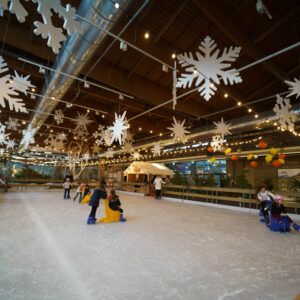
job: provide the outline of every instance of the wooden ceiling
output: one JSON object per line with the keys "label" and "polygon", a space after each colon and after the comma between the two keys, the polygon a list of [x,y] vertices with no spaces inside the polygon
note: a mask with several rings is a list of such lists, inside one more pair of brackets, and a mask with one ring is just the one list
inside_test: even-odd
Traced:
{"label": "wooden ceiling", "polygon": [[[258,14],[255,1],[223,0],[151,0],[120,37],[133,44],[168,64],[173,65],[172,53],[195,52],[203,39],[208,35],[214,39],[221,50],[225,47],[242,46],[240,57],[233,63],[235,67],[239,68],[298,42],[300,38],[300,3],[296,0],[263,0],[273,19]],[[104,118],[91,112],[90,117],[94,122],[88,127],[91,133],[97,128],[98,124],[111,125],[114,119],[114,113],[126,110],[128,119],[163,102],[172,98],[172,72],[163,72],[161,64],[129,47],[127,51],[121,51],[119,42],[115,42],[109,51],[105,52],[114,39],[107,35],[94,57],[87,63],[80,77],[87,75],[87,79],[133,96],[135,98],[120,100],[118,95],[94,87],[84,88],[83,84],[75,81],[63,100],[108,112]],[[237,98],[246,104],[258,99],[286,91],[287,87],[283,80],[291,80],[300,74],[300,49],[299,47],[241,72],[242,83],[229,86],[222,84],[215,95],[207,102],[196,92],[180,99],[175,111],[169,104],[131,121],[131,128],[135,140],[151,141],[160,133],[164,133],[171,124],[173,116],[180,120],[187,119],[188,126],[195,128],[211,124],[223,117],[228,121],[248,114],[246,107],[236,107]],[[15,69],[25,74],[30,74],[32,83],[36,85],[39,94],[45,83],[45,75],[39,73],[38,68],[19,61],[18,57],[29,59],[51,67],[54,61],[55,56],[42,38],[33,34],[33,21],[41,18],[36,12],[36,5],[23,1],[30,14],[24,23],[19,23],[15,16],[6,12],[0,19],[0,29],[1,53],[11,69]],[[117,35],[145,1],[136,0],[131,3],[111,31]],[[1,112],[1,122],[6,122],[9,116],[30,121],[32,114],[14,113],[5,108]],[[258,113],[274,108],[275,99],[272,99],[248,106]],[[67,109],[65,104],[59,103],[56,109],[62,109],[67,117],[74,118],[77,111],[82,113],[87,110],[73,106]],[[35,142],[43,146],[43,140],[51,128],[59,133],[63,130],[45,126],[41,127]],[[37,102],[28,96],[24,100],[28,109],[34,109]],[[74,123],[66,119],[62,126],[71,129],[75,127]],[[45,123],[55,125],[53,117],[49,116]],[[77,8],[81,1],[67,1]],[[12,133],[16,139],[21,140],[21,133]],[[150,33],[150,39],[143,38],[146,31]],[[230,95],[226,100],[223,96],[224,90]],[[178,96],[188,90],[178,89]],[[292,104],[297,102],[292,97]],[[55,22],[62,22],[55,18]],[[235,108],[225,112],[229,108]]]}

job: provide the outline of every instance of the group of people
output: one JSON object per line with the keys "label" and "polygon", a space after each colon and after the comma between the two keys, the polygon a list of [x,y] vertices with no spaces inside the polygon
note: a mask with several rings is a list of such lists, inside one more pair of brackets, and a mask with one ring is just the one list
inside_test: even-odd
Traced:
{"label": "group of people", "polygon": [[[99,185],[93,192],[90,198],[89,202],[89,206],[91,206],[91,210],[87,220],[87,224],[95,224],[97,219],[96,217],[96,213],[100,203],[101,198],[102,200],[108,199],[108,204],[110,209],[116,211],[120,211],[120,221],[123,222],[127,220],[123,216],[123,210],[121,207],[121,203],[119,197],[116,193],[114,189],[111,189],[109,195],[107,195],[107,186],[106,182],[103,178],[99,184]],[[80,183],[77,188],[76,195],[73,199],[74,202],[79,196],[79,203],[87,194],[88,196],[91,192],[90,188],[88,184]],[[64,199],[70,199],[71,179],[67,176],[63,184],[64,192]]]}
{"label": "group of people", "polygon": [[291,225],[299,233],[300,226],[295,223],[287,214],[286,209],[283,204],[283,195],[275,195],[269,190],[265,184],[261,184],[258,189],[257,198],[260,203],[260,216],[263,217],[260,221],[265,223],[271,230],[276,231],[285,232],[289,232]]}

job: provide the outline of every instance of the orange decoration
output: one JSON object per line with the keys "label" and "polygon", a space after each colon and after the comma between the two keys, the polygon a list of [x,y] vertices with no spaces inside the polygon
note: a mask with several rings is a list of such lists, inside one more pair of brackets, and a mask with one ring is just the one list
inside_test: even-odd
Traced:
{"label": "orange decoration", "polygon": [[268,147],[268,144],[263,140],[262,140],[258,143],[258,147],[261,149],[264,149]]}
{"label": "orange decoration", "polygon": [[250,165],[252,168],[256,168],[258,165],[257,161],[252,161],[251,160]]}
{"label": "orange decoration", "polygon": [[272,162],[272,166],[277,168],[281,166],[281,162],[279,160],[275,160]]}
{"label": "orange decoration", "polygon": [[214,152],[213,148],[210,146],[208,148],[207,146],[207,151],[211,153],[212,152]]}
{"label": "orange decoration", "polygon": [[235,154],[234,153],[231,157],[232,162],[233,161],[237,161],[238,160],[238,156]]}
{"label": "orange decoration", "polygon": [[279,159],[283,159],[283,161],[286,157],[286,154],[282,153],[281,153],[278,155]]}

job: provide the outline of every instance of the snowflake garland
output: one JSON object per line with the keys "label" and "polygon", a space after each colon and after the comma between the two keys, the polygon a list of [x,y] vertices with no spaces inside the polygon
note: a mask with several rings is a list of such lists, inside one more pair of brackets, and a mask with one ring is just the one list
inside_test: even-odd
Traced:
{"label": "snowflake garland", "polygon": [[185,143],[187,139],[186,134],[190,133],[191,132],[187,131],[185,125],[184,127],[185,120],[184,120],[181,122],[176,120],[174,116],[173,115],[174,124],[173,122],[172,127],[167,127],[167,129],[171,130],[174,141],[181,141],[184,143]]}
{"label": "snowflake garland", "polygon": [[281,130],[283,131],[285,130],[294,131],[294,124],[296,120],[296,115],[291,110],[292,107],[288,98],[284,98],[278,95],[277,96],[276,104],[273,110],[276,114],[279,119],[278,122]]}
{"label": "snowflake garland", "polygon": [[226,124],[226,121],[225,123],[222,116],[221,121],[217,122],[214,122],[214,123],[216,126],[216,131],[217,135],[220,135],[224,140],[225,135],[230,134],[231,136],[231,133],[229,129],[231,125],[232,124]]}
{"label": "snowflake garland", "polygon": [[[34,32],[37,35],[41,35],[43,39],[48,39],[47,45],[52,48],[53,52],[57,54],[59,51],[62,42],[66,40],[66,37],[63,32],[62,28],[56,27],[53,25],[52,20],[53,12],[59,15],[59,17],[64,19],[63,28],[67,30],[67,34],[70,35],[75,32],[81,33],[82,29],[79,21],[75,21],[76,15],[76,9],[69,4],[64,7],[59,0],[52,1],[38,0],[32,0],[32,2],[38,4],[37,10],[42,17],[44,23],[37,21],[34,22],[35,27]],[[3,16],[3,11],[8,10],[13,14],[15,14],[19,22],[23,23],[25,20],[28,14],[26,10],[19,0],[0,0],[0,16]],[[11,4],[8,7],[8,2]]]}
{"label": "snowflake garland", "polygon": [[7,125],[7,129],[10,130],[12,130],[17,131],[19,126],[20,126],[20,125],[17,119],[16,119],[9,117],[9,120],[6,122],[4,123]]}
{"label": "snowflake garland", "polygon": [[231,84],[243,82],[239,73],[235,68],[227,69],[231,66],[229,62],[233,62],[238,58],[241,48],[239,47],[230,47],[227,51],[227,48],[224,49],[222,55],[218,57],[220,51],[218,48],[215,52],[216,45],[215,41],[209,36],[206,37],[199,47],[199,49],[203,54],[197,51],[195,57],[196,55],[196,59],[191,52],[178,55],[179,64],[184,68],[187,73],[184,73],[177,81],[176,86],[180,88],[190,88],[195,80],[195,85],[196,87],[200,85],[198,91],[205,99],[207,101],[214,95],[217,88],[213,83],[219,85],[222,79],[226,86],[229,82]]}
{"label": "snowflake garland", "polygon": [[[28,79],[29,75],[25,77],[20,76],[15,72],[15,78],[9,74],[3,75],[0,79],[0,104],[4,109],[6,106],[5,99],[8,103],[10,111],[28,113],[27,109],[26,109],[25,105],[19,97],[21,93],[27,94],[27,91],[33,86]],[[2,56],[0,56],[0,74],[8,72],[7,64],[5,62]]]}
{"label": "snowflake garland", "polygon": [[61,109],[57,110],[55,110],[54,119],[55,120],[57,124],[59,124],[63,123],[64,115]]}
{"label": "snowflake garland", "polygon": [[300,95],[300,80],[299,80],[295,78],[294,77],[294,82],[292,81],[286,81],[284,82],[290,86],[289,89],[290,93],[285,97],[289,97],[295,95],[297,99]]}
{"label": "snowflake garland", "polygon": [[117,115],[117,113],[115,113],[115,122],[112,124],[114,125],[108,128],[112,131],[111,145],[114,141],[118,141],[121,146],[122,144],[122,138],[124,134],[124,131],[128,129],[129,127],[129,126],[126,119],[125,120],[126,112],[125,110],[123,114],[124,115]]}

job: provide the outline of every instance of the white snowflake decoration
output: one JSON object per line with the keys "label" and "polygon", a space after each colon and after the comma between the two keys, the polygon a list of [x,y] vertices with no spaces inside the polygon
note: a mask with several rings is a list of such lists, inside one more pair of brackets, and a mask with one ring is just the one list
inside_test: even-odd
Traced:
{"label": "white snowflake decoration", "polygon": [[114,141],[118,141],[121,146],[122,144],[122,136],[124,135],[124,131],[128,129],[129,127],[129,126],[125,118],[126,114],[126,111],[124,111],[123,115],[117,115],[117,113],[115,113],[115,122],[112,124],[114,125],[108,128],[112,131],[111,145]]}
{"label": "white snowflake decoration", "polygon": [[31,124],[30,124],[27,129],[26,129],[22,131],[23,135],[22,142],[22,146],[23,144],[25,149],[28,148],[29,144],[31,144],[35,143],[35,141],[34,136],[37,130],[36,128],[32,128]]}
{"label": "white snowflake decoration", "polygon": [[80,138],[84,138],[88,133],[87,126],[93,121],[88,118],[88,112],[85,114],[81,114],[78,112],[77,111],[77,116],[75,119],[76,126],[73,132],[76,137]]}
{"label": "white snowflake decoration", "polygon": [[105,151],[105,156],[108,158],[113,158],[114,156],[114,152],[112,148],[108,148],[106,152]]}
{"label": "white snowflake decoration", "polygon": [[9,120],[6,122],[4,123],[7,125],[7,129],[10,130],[12,130],[17,131],[19,126],[20,126],[20,125],[17,119],[16,119],[9,117]]}
{"label": "white snowflake decoration", "polygon": [[[38,3],[38,7],[37,10],[42,17],[44,23],[37,21],[34,22],[35,27],[34,33],[37,35],[41,35],[44,39],[48,38],[47,46],[52,47],[53,52],[57,54],[61,46],[61,42],[65,41],[66,39],[62,29],[53,25],[52,20],[53,12],[59,15],[59,17],[64,19],[63,28],[67,30],[68,35],[70,35],[74,32],[82,33],[82,29],[79,22],[75,21],[76,13],[76,9],[69,4],[64,7],[59,0],[53,0],[49,1],[41,0],[32,0],[33,3]],[[3,11],[8,10],[13,14],[15,14],[19,22],[23,23],[25,19],[28,14],[26,10],[19,0],[0,0],[0,15],[3,15]],[[8,2],[11,4],[8,7]]]}
{"label": "white snowflake decoration", "polygon": [[123,147],[124,154],[125,153],[131,153],[133,151],[133,147],[131,142],[128,142],[126,141]]}
{"label": "white snowflake decoration", "polygon": [[9,140],[11,139],[9,139],[6,143],[6,147],[7,151],[9,149],[14,149],[14,148],[16,145],[16,143],[14,139]]}
{"label": "white snowflake decoration", "polygon": [[125,130],[123,131],[122,144],[125,144],[127,142],[132,143],[133,141],[133,134],[127,130]]}
{"label": "white snowflake decoration", "polygon": [[278,95],[277,94],[277,99],[276,104],[273,110],[276,114],[279,119],[278,121],[279,123],[280,129],[284,131],[285,130],[294,131],[294,124],[296,120],[296,114],[291,111],[292,105],[291,107],[290,101],[288,98],[284,98]]}
{"label": "white snowflake decoration", "polygon": [[6,129],[6,126],[4,125],[0,122],[0,133],[4,133]]}
{"label": "white snowflake decoration", "polygon": [[3,156],[4,155],[4,151],[5,149],[4,148],[0,148],[0,155]]}
{"label": "white snowflake decoration", "polygon": [[161,146],[159,142],[157,142],[153,145],[152,150],[154,156],[159,156],[161,152]]}
{"label": "white snowflake decoration", "polygon": [[142,155],[138,152],[137,151],[132,154],[132,158],[135,160],[138,160],[142,158]]}
{"label": "white snowflake decoration", "polygon": [[88,152],[84,154],[82,159],[86,161],[87,163],[90,158],[90,155]]}
{"label": "white snowflake decoration", "polygon": [[222,151],[223,147],[223,145],[225,142],[221,135],[216,135],[212,137],[211,147],[215,150],[213,151]]}
{"label": "white snowflake decoration", "polygon": [[63,113],[61,109],[57,110],[55,110],[54,119],[55,120],[57,124],[59,124],[63,123],[64,114]]}
{"label": "white snowflake decoration", "polygon": [[167,127],[168,130],[169,128],[172,132],[172,134],[174,141],[181,141],[184,143],[185,143],[187,139],[185,135],[191,132],[187,131],[185,125],[184,127],[185,120],[184,120],[181,122],[176,120],[174,116],[173,117],[174,123],[171,125],[174,127]]}
{"label": "white snowflake decoration", "polygon": [[[15,72],[16,76],[20,80],[23,78],[23,84],[20,84],[20,81],[15,80],[10,74],[3,75],[0,79],[0,104],[4,109],[6,106],[5,99],[8,103],[10,110],[18,112],[28,113],[27,109],[26,109],[25,105],[19,97],[19,93],[26,93],[28,89],[32,86],[28,80],[29,75],[24,78]],[[4,60],[2,56],[0,56],[0,74],[4,73],[8,71],[7,65]]]}
{"label": "white snowflake decoration", "polygon": [[227,85],[228,83],[233,84],[242,82],[239,72],[235,68],[227,69],[231,66],[229,62],[233,62],[238,58],[241,48],[239,47],[230,47],[227,51],[227,48],[224,49],[222,55],[218,57],[220,50],[213,52],[216,47],[215,41],[209,36],[206,37],[199,47],[199,49],[203,54],[197,51],[195,59],[191,52],[178,55],[178,60],[181,66],[185,68],[186,73],[181,76],[178,80],[176,86],[182,88],[191,87],[194,80],[195,80],[195,87],[200,85],[198,92],[208,101],[217,89],[213,83],[220,84],[220,79]]}
{"label": "white snowflake decoration", "polygon": [[297,99],[300,95],[300,80],[299,80],[295,78],[294,77],[294,82],[292,81],[285,81],[286,84],[290,85],[289,89],[290,93],[285,97],[289,97],[295,95]]}
{"label": "white snowflake decoration", "polygon": [[226,124],[226,121],[225,123],[222,116],[221,121],[217,122],[214,122],[214,123],[216,126],[216,131],[217,135],[220,135],[224,140],[225,135],[230,134],[231,136],[231,133],[229,129],[231,125],[232,124]]}
{"label": "white snowflake decoration", "polygon": [[95,139],[99,139],[98,138],[102,139],[102,134],[105,128],[106,127],[102,125],[98,125],[98,127],[96,131],[92,134]]}
{"label": "white snowflake decoration", "polygon": [[52,151],[60,151],[64,150],[65,146],[64,140],[68,139],[67,138],[66,134],[63,133],[59,133],[55,135],[51,133],[50,133],[46,139],[44,141],[45,145],[47,145],[47,149],[48,149]]}
{"label": "white snowflake decoration", "polygon": [[109,129],[107,129],[102,132],[102,137],[105,145],[110,146],[111,146],[112,142],[112,131]]}
{"label": "white snowflake decoration", "polygon": [[27,95],[27,91],[31,89],[29,88],[34,88],[34,87],[28,79],[30,78],[30,75],[23,77],[23,75],[19,75],[15,70],[14,72],[15,74],[16,75],[12,76],[14,86],[14,90],[19,91]]}
{"label": "white snowflake decoration", "polygon": [[5,144],[7,144],[8,138],[10,134],[6,134],[4,131],[1,131],[0,134],[0,145]]}

